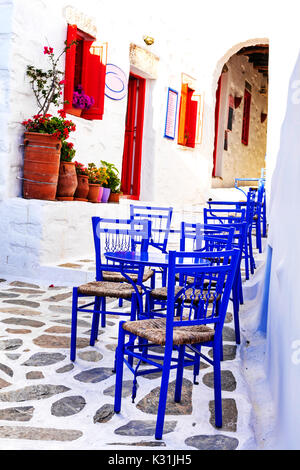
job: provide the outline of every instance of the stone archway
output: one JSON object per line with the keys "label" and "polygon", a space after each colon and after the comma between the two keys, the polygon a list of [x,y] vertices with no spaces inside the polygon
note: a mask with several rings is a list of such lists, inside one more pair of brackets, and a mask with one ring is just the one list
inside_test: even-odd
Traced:
{"label": "stone archway", "polygon": [[236,44],[219,60],[214,72],[212,90],[215,106],[215,124],[212,177],[212,187],[234,187],[234,178],[255,178],[260,176],[261,170],[265,165],[267,123],[266,118],[267,114],[268,56],[268,38],[258,38]]}

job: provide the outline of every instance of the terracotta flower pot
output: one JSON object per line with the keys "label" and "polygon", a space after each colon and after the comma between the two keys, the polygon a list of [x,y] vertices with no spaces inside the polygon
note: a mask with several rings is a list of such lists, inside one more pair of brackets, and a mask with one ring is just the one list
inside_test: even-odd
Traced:
{"label": "terracotta flower pot", "polygon": [[58,181],[56,198],[59,200],[73,200],[75,191],[77,187],[77,178],[75,166],[75,162],[67,162],[61,161],[60,164]]}
{"label": "terracotta flower pot", "polygon": [[25,132],[24,137],[24,157],[23,180],[23,197],[29,199],[55,200],[56,195],[60,161],[61,141],[50,134],[45,134],[29,132]]}
{"label": "terracotta flower pot", "polygon": [[119,203],[120,197],[120,193],[110,193],[109,199],[108,202],[111,203]]}
{"label": "terracotta flower pot", "polygon": [[78,182],[77,188],[74,195],[74,199],[77,200],[85,201],[89,200],[87,199],[89,191],[89,188],[88,175],[77,175],[77,184]]}
{"label": "terracotta flower pot", "polygon": [[98,184],[91,184],[90,182],[89,186],[89,190],[88,197],[89,202],[97,203],[98,202],[98,198],[100,187],[100,185]]}

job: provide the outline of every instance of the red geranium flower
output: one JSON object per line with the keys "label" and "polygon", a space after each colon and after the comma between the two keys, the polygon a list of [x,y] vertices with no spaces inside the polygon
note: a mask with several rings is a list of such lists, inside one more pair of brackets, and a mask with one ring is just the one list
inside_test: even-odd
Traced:
{"label": "red geranium flower", "polygon": [[63,118],[67,117],[66,116],[66,114],[64,110],[63,109],[59,109],[61,110],[58,110],[58,114]]}
{"label": "red geranium flower", "polygon": [[47,54],[49,55],[53,53],[53,48],[51,47],[48,48],[47,46],[44,46],[44,52],[45,56]]}

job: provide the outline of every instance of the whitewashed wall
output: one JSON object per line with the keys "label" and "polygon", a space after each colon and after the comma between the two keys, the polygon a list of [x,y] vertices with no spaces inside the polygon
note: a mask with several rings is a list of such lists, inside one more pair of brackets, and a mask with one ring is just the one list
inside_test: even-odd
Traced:
{"label": "whitewashed wall", "polygon": [[10,76],[11,78],[10,67],[11,63],[12,31],[13,1],[8,1],[0,0],[0,201],[5,197],[8,177],[9,173],[9,167],[7,155],[11,152],[11,144],[7,130],[9,123],[11,103],[10,86]]}

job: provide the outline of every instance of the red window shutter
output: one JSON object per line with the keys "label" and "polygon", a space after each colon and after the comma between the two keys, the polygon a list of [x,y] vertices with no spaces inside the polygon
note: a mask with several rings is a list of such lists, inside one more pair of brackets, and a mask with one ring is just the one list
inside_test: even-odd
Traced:
{"label": "red window shutter", "polygon": [[197,122],[197,118],[198,102],[190,99],[189,104],[188,122],[187,129],[187,134],[188,136],[186,145],[190,147],[195,147],[196,127]]}
{"label": "red window shutter", "polygon": [[106,65],[106,44],[102,44],[100,45],[95,42],[85,41],[84,44],[85,49],[84,54],[83,67],[82,84],[86,94],[93,97],[95,101],[94,106],[88,110],[86,110],[82,113],[82,117],[86,119],[93,120],[97,119],[101,120],[103,118],[104,110],[105,83]]}
{"label": "red window shutter", "polygon": [[244,145],[248,145],[249,139],[250,116],[251,95],[248,90],[245,89],[244,98],[243,122],[242,133],[242,138],[241,140]]}
{"label": "red window shutter", "polygon": [[[65,78],[66,82],[64,88],[64,101],[69,102],[64,104],[64,110],[66,111],[72,108],[73,95],[74,87],[75,67],[76,51],[76,45],[74,44],[66,51],[65,66]],[[73,41],[76,41],[77,35],[77,25],[68,25],[67,36],[67,44],[69,44]]]}

